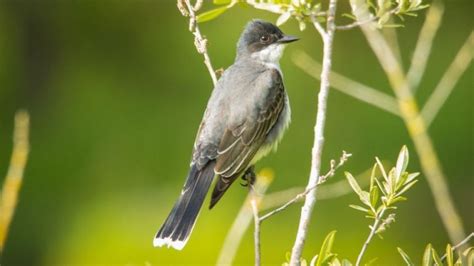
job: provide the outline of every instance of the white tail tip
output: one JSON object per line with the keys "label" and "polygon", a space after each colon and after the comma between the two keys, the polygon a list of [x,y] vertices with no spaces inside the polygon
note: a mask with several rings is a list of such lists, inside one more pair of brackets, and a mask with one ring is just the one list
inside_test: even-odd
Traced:
{"label": "white tail tip", "polygon": [[168,237],[169,238],[154,238],[153,243],[154,247],[158,247],[167,246],[168,248],[171,247],[177,250],[182,250],[184,247],[187,241],[188,240],[183,241],[177,240],[172,240],[172,239]]}

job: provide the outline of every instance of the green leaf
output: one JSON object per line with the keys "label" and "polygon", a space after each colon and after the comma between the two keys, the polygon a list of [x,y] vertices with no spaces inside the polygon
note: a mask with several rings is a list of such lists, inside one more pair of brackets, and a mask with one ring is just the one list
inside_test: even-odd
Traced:
{"label": "green leaf", "polygon": [[409,183],[413,180],[418,176],[419,176],[420,173],[418,172],[414,172],[416,173],[409,173],[407,179],[405,180],[405,184]]}
{"label": "green leaf", "polygon": [[307,266],[308,265],[306,260],[302,258],[300,261],[300,266]]}
{"label": "green leaf", "polygon": [[376,157],[375,160],[376,158],[376,162],[386,182],[389,182],[389,180],[384,168],[380,160]]}
{"label": "green leaf", "polygon": [[409,161],[409,155],[407,147],[404,145],[401,150],[398,157],[395,169],[395,174],[396,180],[399,180],[404,172],[405,172]]}
{"label": "green leaf", "polygon": [[352,266],[352,264],[349,260],[345,259],[344,258],[341,262],[341,266]]}
{"label": "green leaf", "polygon": [[310,266],[315,266],[316,260],[317,262],[318,255],[315,255],[310,262]]}
{"label": "green leaf", "polygon": [[396,194],[397,196],[401,195],[407,191],[409,189],[416,183],[419,181],[417,180],[413,180],[412,182],[407,184]]}
{"label": "green leaf", "polygon": [[333,244],[336,232],[335,230],[329,233],[324,240],[319,253],[317,261],[315,266],[321,266],[325,260],[331,253],[331,251]]}
{"label": "green leaf", "polygon": [[389,12],[387,12],[383,14],[378,21],[378,23],[379,27],[380,27],[387,23],[389,20],[391,16],[391,13]]}
{"label": "green leaf", "polygon": [[446,251],[446,259],[448,266],[454,266],[454,261],[453,252],[452,248],[450,244],[447,244]]}
{"label": "green leaf", "polygon": [[229,7],[227,6],[223,7],[222,7],[207,11],[207,12],[202,13],[197,16],[197,22],[200,23],[212,20],[213,19],[214,19],[228,10]]}
{"label": "green leaf", "polygon": [[376,175],[376,172],[377,164],[374,164],[374,166],[372,168],[370,179],[370,184],[369,191],[371,191],[374,186],[376,181],[378,181],[375,179],[377,179],[375,175]]}
{"label": "green leaf", "polygon": [[431,248],[431,252],[433,260],[435,265],[442,266],[443,266],[442,260],[440,258],[438,254],[434,248]]}
{"label": "green leaf", "polygon": [[291,16],[291,12],[288,11],[284,13],[279,16],[276,22],[276,25],[279,26],[280,26],[287,22],[288,20]]}
{"label": "green leaf", "polygon": [[369,211],[369,210],[361,206],[357,205],[351,205],[353,204],[349,205],[349,207],[350,207],[357,210],[368,213]]}
{"label": "green leaf", "polygon": [[378,188],[377,186],[373,186],[371,189],[370,194],[370,201],[371,205],[375,208],[376,205],[379,197],[379,193]]}
{"label": "green leaf", "polygon": [[398,246],[397,249],[400,254],[407,265],[411,266],[415,265],[414,264],[407,254],[400,248]]}
{"label": "green leaf", "polygon": [[362,197],[362,190],[355,179],[349,172],[345,172],[346,177],[349,183],[352,188],[356,193],[359,197]]}
{"label": "green leaf", "polygon": [[371,204],[370,200],[370,196],[369,192],[365,191],[362,191],[361,194],[360,198],[361,202],[362,202],[366,205],[370,207],[374,207]]}
{"label": "green leaf", "polygon": [[462,253],[466,258],[467,265],[474,265],[474,247],[470,247],[468,248]]}
{"label": "green leaf", "polygon": [[306,23],[302,20],[300,21],[299,22],[299,27],[300,31],[304,31],[306,28]]}
{"label": "green leaf", "polygon": [[231,0],[213,0],[213,4],[218,5],[226,5],[231,3],[233,1]]}
{"label": "green leaf", "polygon": [[334,258],[330,263],[329,265],[332,266],[342,266],[341,262],[338,260],[340,259]]}
{"label": "green leaf", "polygon": [[[337,260],[337,254],[331,253],[322,261],[322,265],[329,265],[334,266],[335,264],[335,262],[333,261]],[[340,264],[338,265],[340,266]]]}

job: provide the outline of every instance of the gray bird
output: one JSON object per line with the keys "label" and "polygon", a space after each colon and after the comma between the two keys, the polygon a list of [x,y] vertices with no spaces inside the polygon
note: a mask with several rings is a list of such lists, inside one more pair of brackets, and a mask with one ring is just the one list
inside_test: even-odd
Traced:
{"label": "gray bird", "polygon": [[154,238],[154,246],[160,247],[164,245],[180,250],[184,247],[191,233],[206,195],[215,176],[217,180],[211,197],[210,208],[214,206],[237,178],[241,177],[251,186],[256,178],[252,166],[260,159],[276,147],[290,121],[290,108],[288,98],[283,83],[279,62],[286,44],[298,40],[298,38],[286,35],[275,25],[259,20],[253,20],[247,24],[238,42],[235,63],[227,69],[217,83],[210,98],[195,140],[190,170],[180,196],[165,222]]}

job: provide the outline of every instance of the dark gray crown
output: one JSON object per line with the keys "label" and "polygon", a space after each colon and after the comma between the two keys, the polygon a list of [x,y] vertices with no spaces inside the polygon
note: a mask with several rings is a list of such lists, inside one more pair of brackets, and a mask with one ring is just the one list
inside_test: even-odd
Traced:
{"label": "dark gray crown", "polygon": [[276,42],[284,36],[283,32],[276,26],[274,24],[261,20],[254,19],[247,24],[243,32],[240,37],[237,48],[237,56],[244,54],[250,53],[261,50],[270,45]]}

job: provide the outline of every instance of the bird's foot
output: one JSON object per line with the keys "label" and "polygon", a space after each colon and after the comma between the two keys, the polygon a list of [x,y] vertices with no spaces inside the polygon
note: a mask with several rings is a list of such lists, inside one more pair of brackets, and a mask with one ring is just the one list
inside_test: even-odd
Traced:
{"label": "bird's foot", "polygon": [[256,179],[256,175],[254,171],[254,167],[252,166],[250,167],[249,167],[241,177],[244,182],[241,182],[241,185],[245,187],[249,187],[252,190],[254,190],[253,187],[254,184]]}

